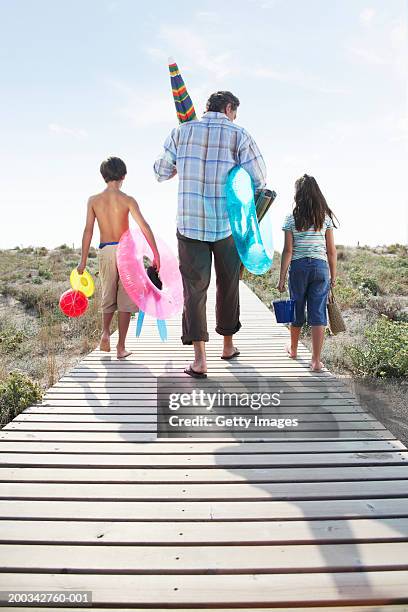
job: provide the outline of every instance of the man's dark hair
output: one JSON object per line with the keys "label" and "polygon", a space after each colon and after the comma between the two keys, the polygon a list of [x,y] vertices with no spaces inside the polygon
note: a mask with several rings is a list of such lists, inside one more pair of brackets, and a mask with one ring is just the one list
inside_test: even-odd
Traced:
{"label": "man's dark hair", "polygon": [[212,94],[209,98],[207,102],[207,111],[221,112],[225,112],[226,106],[230,103],[233,111],[237,110],[240,103],[239,99],[230,92],[228,91],[219,91]]}
{"label": "man's dark hair", "polygon": [[126,165],[120,158],[116,157],[109,157],[101,163],[100,171],[106,183],[110,181],[118,181],[122,179],[126,175],[127,171]]}

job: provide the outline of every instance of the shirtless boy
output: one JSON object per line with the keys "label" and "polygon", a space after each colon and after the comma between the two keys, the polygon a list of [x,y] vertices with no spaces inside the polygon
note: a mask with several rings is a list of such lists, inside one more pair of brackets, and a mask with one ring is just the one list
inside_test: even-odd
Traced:
{"label": "shirtless boy", "polygon": [[85,268],[93,233],[95,217],[98,223],[100,234],[100,240],[98,257],[102,291],[103,332],[100,343],[100,350],[110,352],[110,326],[114,312],[118,309],[118,322],[119,338],[117,346],[117,358],[122,359],[132,354],[125,347],[125,341],[130,321],[131,313],[139,311],[137,305],[133,303],[125,291],[120,279],[116,262],[116,252],[118,243],[122,235],[129,227],[129,212],[139,226],[152,250],[154,257],[152,264],[159,272],[160,266],[160,259],[154,236],[150,227],[144,218],[135,199],[120,190],[127,171],[125,163],[117,157],[110,157],[101,164],[100,171],[107,185],[102,192],[88,198],[86,224],[83,232],[81,261],[77,268],[81,275]]}

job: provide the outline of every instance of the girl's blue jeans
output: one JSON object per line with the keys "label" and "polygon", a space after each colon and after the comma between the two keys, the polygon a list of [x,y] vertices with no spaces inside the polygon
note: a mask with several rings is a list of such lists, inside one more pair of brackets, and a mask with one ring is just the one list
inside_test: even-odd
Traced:
{"label": "girl's blue jeans", "polygon": [[289,287],[290,297],[296,301],[295,308],[295,319],[292,325],[300,328],[305,322],[305,311],[307,308],[307,321],[309,325],[327,325],[327,303],[330,286],[330,276],[328,264],[326,260],[309,257],[306,257],[298,259],[292,260],[289,269]]}

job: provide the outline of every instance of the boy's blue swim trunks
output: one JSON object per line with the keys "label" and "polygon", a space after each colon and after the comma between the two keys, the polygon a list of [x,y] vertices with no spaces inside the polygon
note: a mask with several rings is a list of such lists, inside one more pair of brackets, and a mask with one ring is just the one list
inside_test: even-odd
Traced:
{"label": "boy's blue swim trunks", "polygon": [[295,321],[291,324],[296,327],[301,327],[305,322],[305,308],[307,308],[307,321],[309,325],[327,325],[327,302],[330,285],[330,276],[328,264],[326,260],[310,257],[296,259],[291,261],[289,272],[289,287],[290,297],[296,301],[295,310]]}

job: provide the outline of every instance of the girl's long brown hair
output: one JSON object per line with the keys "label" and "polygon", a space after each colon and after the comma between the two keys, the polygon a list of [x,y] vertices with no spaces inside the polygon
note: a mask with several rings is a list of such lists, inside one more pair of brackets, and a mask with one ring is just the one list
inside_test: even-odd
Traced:
{"label": "girl's long brown hair", "polygon": [[295,182],[295,203],[293,215],[297,231],[307,231],[312,225],[317,232],[322,229],[326,214],[332,220],[334,227],[337,227],[334,222],[333,217],[338,221],[334,214],[329,207],[314,177],[305,174]]}

